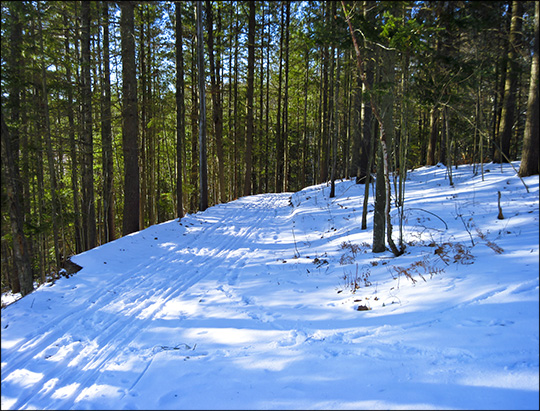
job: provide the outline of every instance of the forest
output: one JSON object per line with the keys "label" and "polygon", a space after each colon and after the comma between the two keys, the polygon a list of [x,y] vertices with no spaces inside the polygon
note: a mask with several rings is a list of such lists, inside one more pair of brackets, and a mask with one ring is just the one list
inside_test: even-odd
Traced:
{"label": "forest", "polygon": [[71,270],[69,257],[142,229],[248,195],[297,191],[307,186],[348,178],[365,185],[364,211],[371,185],[376,185],[374,227],[361,227],[374,231],[373,252],[385,251],[387,244],[397,255],[405,245],[393,243],[388,208],[400,206],[406,198],[407,171],[425,165],[444,165],[452,185],[452,171],[464,164],[474,164],[477,173],[484,173],[484,164],[520,160],[519,177],[539,174],[539,130],[538,81],[539,4],[530,1],[124,1],[2,1],[1,8],[2,167],[1,290],[27,295],[35,287]]}

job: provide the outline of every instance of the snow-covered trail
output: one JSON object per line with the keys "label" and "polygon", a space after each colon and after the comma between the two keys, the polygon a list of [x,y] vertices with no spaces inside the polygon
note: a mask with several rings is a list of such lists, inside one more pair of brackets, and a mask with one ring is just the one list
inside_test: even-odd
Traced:
{"label": "snow-covered trail", "polygon": [[[156,346],[138,347],[138,340],[148,341],[148,336],[174,319],[179,324],[188,314],[184,302],[194,284],[200,288],[205,277],[212,276],[212,282],[218,284],[234,285],[238,280],[238,268],[242,265],[258,240],[269,234],[263,221],[277,218],[279,212],[289,213],[288,201],[291,195],[269,195],[241,199],[223,206],[216,206],[203,215],[187,216],[180,225],[177,221],[165,223],[169,232],[166,241],[161,240],[154,232],[158,225],[75,257],[74,261],[83,266],[100,267],[96,258],[102,260],[103,269],[83,269],[77,276],[77,280],[63,286],[59,282],[52,287],[43,288],[17,304],[29,304],[35,328],[22,338],[11,340],[7,338],[2,340],[2,375],[7,377],[2,386],[2,396],[9,397],[10,386],[18,390],[21,384],[28,386],[38,382],[44,386],[39,392],[31,391],[10,406],[14,408],[24,408],[47,403],[49,408],[62,409],[76,407],[96,385],[96,381],[104,379],[117,384],[115,368],[121,367],[121,359],[124,354],[132,360],[133,352],[157,349],[179,341],[156,338]],[[142,353],[142,367],[137,368],[122,379],[118,392],[123,395],[137,382],[148,367]],[[141,258],[137,260],[137,247],[148,247],[149,238],[155,241],[151,259],[147,260],[147,250],[141,250]],[[12,331],[18,323],[8,315],[2,318],[2,329]],[[62,302],[61,306],[47,304],[58,296]],[[121,272],[107,267],[121,268]]]}
{"label": "snow-covered trail", "polygon": [[[2,408],[75,409],[385,409],[408,408],[523,409],[538,408],[539,360],[538,177],[527,178],[528,194],[508,165],[503,174],[494,166],[483,181],[464,166],[454,172],[455,187],[449,187],[442,168],[428,167],[411,172],[407,184],[407,252],[398,258],[370,252],[371,230],[360,230],[363,187],[350,181],[336,182],[336,198],[328,199],[329,187],[323,184],[292,193],[258,195],[241,198],[177,220],[162,223],[73,257],[73,261],[84,267],[78,274],[41,288],[2,311]],[[424,273],[425,282],[414,272],[415,283],[393,271],[422,262],[440,271],[433,275]],[[433,251],[443,244],[461,245],[472,257],[464,263],[454,261],[457,249],[446,248],[447,263]],[[358,271],[361,287],[353,294],[344,282]],[[502,191],[505,220],[497,220],[497,191]],[[356,311],[358,305],[369,305],[371,311]],[[355,253],[345,246],[357,245]]]}

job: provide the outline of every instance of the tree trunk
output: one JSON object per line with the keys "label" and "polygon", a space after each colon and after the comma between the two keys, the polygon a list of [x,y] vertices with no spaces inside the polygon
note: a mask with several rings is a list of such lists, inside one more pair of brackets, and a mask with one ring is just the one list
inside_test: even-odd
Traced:
{"label": "tree trunk", "polygon": [[108,2],[102,2],[103,24],[103,75],[102,82],[101,117],[102,155],[103,181],[103,211],[104,233],[104,242],[108,242],[115,239],[114,217],[113,194],[113,153],[112,140],[111,117],[111,98],[110,75],[109,29]]}
{"label": "tree trunk", "polygon": [[[54,253],[56,266],[56,271],[60,269],[61,264],[61,260],[59,242],[59,234],[58,219],[60,212],[57,196],[57,183],[54,159],[54,155],[52,146],[49,113],[48,94],[46,78],[46,70],[45,63],[42,59],[41,66],[41,99],[43,126],[42,134],[45,138],[47,156],[47,160],[51,184],[51,215],[53,230]],[[41,14],[41,10],[38,11],[39,31],[39,39],[41,56],[44,57],[43,32]]]}
{"label": "tree trunk", "polygon": [[197,50],[198,72],[199,104],[199,173],[200,187],[199,210],[204,212],[208,207],[207,165],[206,148],[206,106],[205,83],[204,48],[202,13],[202,1],[197,1],[196,6]]}
{"label": "tree trunk", "polygon": [[[334,95],[332,99],[333,103],[333,108],[332,115],[333,119],[332,123],[332,158],[331,181],[331,188],[329,197],[334,199],[335,195],[335,181],[337,173],[336,166],[337,168],[337,154],[339,131],[338,106],[339,87],[340,77],[340,73],[339,50],[336,50],[336,59],[335,57],[337,67],[335,81]],[[334,55],[332,55],[332,61],[334,61]],[[333,67],[331,71],[333,78]],[[333,50],[331,54],[334,54]]]}
{"label": "tree trunk", "polygon": [[283,182],[282,191],[288,191],[288,170],[289,164],[288,155],[288,141],[289,127],[288,123],[289,119],[289,60],[290,29],[290,1],[285,2],[286,7],[285,14],[286,18],[285,27],[285,79],[284,88],[283,115],[281,138],[283,150],[283,167],[282,176]]}
{"label": "tree trunk", "polygon": [[23,297],[33,291],[33,279],[29,251],[26,237],[23,230],[24,218],[21,209],[21,205],[18,201],[21,197],[18,171],[15,165],[13,154],[11,147],[11,137],[2,112],[1,115],[1,145],[2,161],[6,176],[6,191],[9,204],[9,209],[11,225],[11,230],[13,238],[13,248],[15,264],[17,270],[21,294]]}
{"label": "tree trunk", "polygon": [[93,157],[92,115],[91,104],[92,106],[92,97],[90,67],[90,1],[83,1],[81,12],[81,41],[82,99],[82,120],[83,167],[82,172],[83,204],[82,208],[84,239],[84,249],[87,250],[96,247],[96,222],[94,198]]}
{"label": "tree trunk", "polygon": [[71,70],[71,65],[69,61],[69,33],[70,31],[67,16],[64,16],[64,23],[66,35],[65,40],[65,62],[67,90],[67,107],[69,131],[71,172],[71,184],[73,200],[74,218],[75,253],[78,254],[83,251],[81,225],[80,221],[79,192],[77,148],[75,133],[73,94]]}
{"label": "tree trunk", "polygon": [[534,33],[535,32],[533,56],[532,57],[530,81],[528,102],[521,163],[519,171],[519,175],[522,177],[539,174],[540,167],[539,160],[539,136],[540,132],[539,127],[540,116],[539,105],[539,35],[540,3],[535,2]]}
{"label": "tree trunk", "polygon": [[[380,130],[380,142],[384,181],[385,187],[385,204],[386,238],[392,252],[395,256],[403,255],[403,249],[398,250],[392,238],[392,228],[390,214],[390,195],[391,191],[389,179],[388,156],[388,151],[387,146],[393,135],[393,119],[392,115],[393,93],[393,89],[391,89],[387,96],[383,96],[382,106],[386,108],[383,112],[384,120],[381,116],[379,109],[374,100],[373,95],[371,95],[370,101],[372,108],[373,114],[377,120]],[[356,37],[350,19],[349,14],[347,13],[344,1],[342,0],[342,5],[349,28],[350,33],[356,53],[358,68],[362,74],[364,63]],[[383,79],[389,81],[390,85],[393,86],[393,64],[394,52],[390,50],[386,50],[388,53],[383,60],[383,66],[384,70]],[[390,134],[388,139],[386,126],[391,126]],[[365,76],[362,80],[366,86]],[[373,247],[375,253],[375,240]],[[376,208],[377,206],[377,198],[376,200]],[[374,229],[374,237],[375,235],[375,227]]]}
{"label": "tree trunk", "polygon": [[521,33],[523,10],[523,2],[519,1],[513,1],[512,8],[512,19],[509,37],[508,62],[509,62],[505,85],[500,127],[499,134],[498,148],[496,150],[494,161],[501,163],[508,162],[507,158],[510,158],[510,148],[512,133],[514,127],[516,106],[516,98],[519,76],[519,63],[517,58],[521,40]]}
{"label": "tree trunk", "polygon": [[176,185],[177,208],[176,213],[177,217],[181,219],[184,215],[183,206],[182,166],[183,168],[182,158],[185,136],[185,117],[184,94],[184,70],[182,38],[183,34],[182,21],[182,2],[175,3],[176,19],[176,123],[177,127],[176,134],[176,166],[177,170]]}
{"label": "tree trunk", "polygon": [[245,174],[244,195],[250,195],[251,193],[252,157],[253,143],[253,124],[254,120],[253,107],[254,81],[255,49],[255,2],[249,2],[249,13],[248,36],[248,64],[247,81],[246,104],[246,165]]}
{"label": "tree trunk", "polygon": [[211,80],[212,114],[215,140],[218,164],[219,198],[222,203],[226,202],[226,193],[224,171],[224,164],[223,141],[222,142],[223,127],[221,97],[220,77],[219,64],[216,68],[214,53],[214,40],[213,11],[211,1],[206,0],[207,17],[206,21],[207,25],[207,38]]}
{"label": "tree trunk", "polygon": [[436,163],[435,156],[438,137],[438,109],[435,107],[433,107],[430,112],[430,133],[426,157],[426,165],[435,165]]}
{"label": "tree trunk", "polygon": [[121,29],[123,94],[122,103],[122,124],[124,164],[124,199],[123,222],[123,235],[140,230],[139,219],[140,200],[139,193],[138,134],[137,90],[134,31],[134,3],[130,1],[120,2],[121,13],[120,28]]}
{"label": "tree trunk", "polygon": [[283,178],[283,147],[282,124],[282,115],[281,111],[282,107],[282,97],[281,99],[282,89],[283,63],[283,45],[285,33],[284,5],[282,1],[281,6],[281,24],[280,41],[279,64],[278,89],[277,101],[276,136],[276,160],[275,183],[275,192],[282,192]]}

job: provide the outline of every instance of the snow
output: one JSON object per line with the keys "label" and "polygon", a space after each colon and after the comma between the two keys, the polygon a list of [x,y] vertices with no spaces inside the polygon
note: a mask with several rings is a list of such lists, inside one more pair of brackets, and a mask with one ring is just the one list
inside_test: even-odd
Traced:
{"label": "snow", "polygon": [[[336,197],[330,200],[328,184],[312,186],[298,192],[249,196],[151,227],[73,257],[83,269],[69,278],[60,278],[1,310],[1,409],[475,409],[539,409],[539,176],[524,178],[529,194],[510,165],[487,164],[484,180],[467,165],[453,170],[454,186],[450,186],[444,166],[423,167],[407,174],[404,235],[407,245],[406,254],[396,258],[390,253],[371,253],[373,204],[371,194],[367,230],[360,230],[364,186],[345,180],[336,182]],[[398,239],[397,211],[393,207],[394,241]],[[505,218],[498,220],[497,191]],[[356,276],[358,287],[353,294],[350,284]]]}

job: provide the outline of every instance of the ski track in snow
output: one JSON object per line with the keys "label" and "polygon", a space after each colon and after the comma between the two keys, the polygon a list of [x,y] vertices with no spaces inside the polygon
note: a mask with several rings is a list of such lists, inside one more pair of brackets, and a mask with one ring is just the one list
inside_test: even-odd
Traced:
{"label": "ski track in snow", "polygon": [[[426,167],[411,172],[407,184],[406,231],[411,242],[406,254],[394,260],[389,252],[376,255],[364,249],[344,260],[343,242],[371,242],[371,232],[359,230],[363,187],[347,181],[336,182],[337,198],[328,199],[329,188],[324,184],[289,193],[249,196],[149,228],[73,257],[73,261],[84,267],[77,275],[46,286],[2,310],[2,408],[82,409],[277,408],[538,408],[538,179],[528,178],[529,195],[509,167],[499,175],[496,166],[483,182],[478,175],[472,179],[470,166],[455,171],[453,188],[448,186],[444,168]],[[474,264],[442,263],[428,243],[456,242],[471,246]],[[407,266],[423,258],[445,271],[412,284],[403,276],[392,280],[391,265]],[[358,269],[371,272],[369,287],[362,286],[354,295],[346,290],[341,277]],[[497,220],[496,190],[502,191],[505,220]],[[358,304],[368,304],[372,311],[356,312]],[[494,250],[493,243],[505,250],[499,255]]]}

